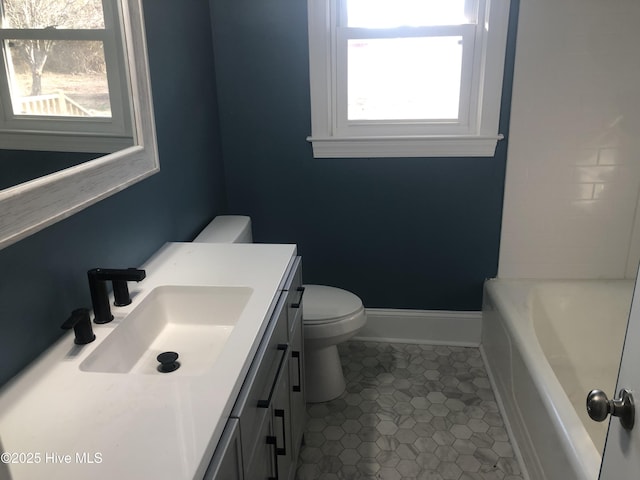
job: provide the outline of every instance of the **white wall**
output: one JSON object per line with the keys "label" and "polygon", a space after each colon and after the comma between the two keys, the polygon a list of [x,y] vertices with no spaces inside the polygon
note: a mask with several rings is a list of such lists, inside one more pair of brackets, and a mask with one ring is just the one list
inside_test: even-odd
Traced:
{"label": "white wall", "polygon": [[516,56],[499,270],[499,276],[507,278],[615,278],[635,276],[640,253],[640,217],[638,203],[640,187],[640,0],[521,0]]}

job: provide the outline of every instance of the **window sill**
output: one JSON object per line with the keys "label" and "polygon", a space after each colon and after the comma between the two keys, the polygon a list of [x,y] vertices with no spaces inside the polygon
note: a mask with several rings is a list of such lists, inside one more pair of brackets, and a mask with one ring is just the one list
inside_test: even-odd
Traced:
{"label": "window sill", "polygon": [[459,136],[455,135],[439,136],[403,136],[381,137],[307,137],[307,141],[312,142],[314,158],[360,158],[373,157],[377,158],[388,157],[490,157],[494,156],[497,142],[505,137],[500,134],[493,136]]}

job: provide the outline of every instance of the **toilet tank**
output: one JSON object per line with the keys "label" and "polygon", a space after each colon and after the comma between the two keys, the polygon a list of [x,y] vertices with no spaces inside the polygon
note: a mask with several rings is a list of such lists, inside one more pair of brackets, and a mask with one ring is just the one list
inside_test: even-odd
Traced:
{"label": "toilet tank", "polygon": [[198,235],[193,241],[199,243],[253,243],[252,237],[251,220],[248,216],[229,215],[215,217]]}

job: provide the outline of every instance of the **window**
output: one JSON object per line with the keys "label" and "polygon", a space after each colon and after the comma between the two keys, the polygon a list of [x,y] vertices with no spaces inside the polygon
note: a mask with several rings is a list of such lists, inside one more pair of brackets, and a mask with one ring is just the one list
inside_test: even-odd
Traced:
{"label": "window", "polygon": [[124,56],[120,6],[118,0],[0,0],[0,148],[13,149],[112,152],[134,144],[126,67],[126,60]]}
{"label": "window", "polygon": [[308,0],[312,133],[308,140],[313,143],[314,157],[492,156],[499,138],[498,127],[509,4],[509,0]]}

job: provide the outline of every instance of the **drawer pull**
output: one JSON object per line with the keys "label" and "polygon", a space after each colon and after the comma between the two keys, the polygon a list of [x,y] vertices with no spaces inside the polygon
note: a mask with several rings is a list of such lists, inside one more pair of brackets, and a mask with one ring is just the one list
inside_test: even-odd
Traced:
{"label": "drawer pull", "polygon": [[282,430],[283,448],[278,448],[276,442],[276,451],[277,455],[286,456],[286,436],[285,417],[285,413],[284,409],[274,409],[274,416],[280,418],[281,418]]}
{"label": "drawer pull", "polygon": [[277,381],[279,377],[281,370],[286,359],[289,346],[288,344],[278,344],[276,349],[283,352],[279,365],[272,383],[268,397],[266,400],[258,400],[257,408],[269,408],[273,394],[275,390]]}
{"label": "drawer pull", "polygon": [[293,385],[292,387],[292,391],[295,392],[301,392],[301,379],[302,381],[301,374],[301,352],[297,351],[292,351],[292,358],[296,358],[297,360],[298,378],[297,385]]}
{"label": "drawer pull", "polygon": [[301,286],[297,288],[297,291],[300,292],[300,296],[298,300],[298,302],[294,303],[291,304],[291,307],[294,308],[300,308],[302,301],[302,297],[304,293],[305,289],[305,287],[303,286]]}

